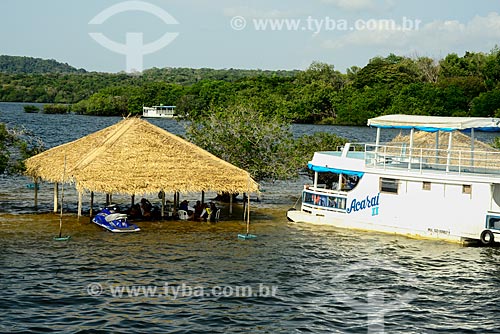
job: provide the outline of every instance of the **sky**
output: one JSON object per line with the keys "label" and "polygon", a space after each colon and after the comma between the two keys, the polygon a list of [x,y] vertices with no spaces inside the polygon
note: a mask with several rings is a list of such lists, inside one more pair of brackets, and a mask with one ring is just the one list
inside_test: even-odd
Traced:
{"label": "sky", "polygon": [[330,64],[343,73],[352,66],[363,67],[374,57],[393,54],[411,57],[423,56],[440,59],[453,52],[461,56],[467,51],[488,53],[500,42],[500,0],[278,0],[147,0],[143,1],[97,0],[0,0],[0,54],[52,59],[91,71],[107,72],[138,71],[154,67],[227,68],[274,70],[306,69],[313,62],[322,62]]}

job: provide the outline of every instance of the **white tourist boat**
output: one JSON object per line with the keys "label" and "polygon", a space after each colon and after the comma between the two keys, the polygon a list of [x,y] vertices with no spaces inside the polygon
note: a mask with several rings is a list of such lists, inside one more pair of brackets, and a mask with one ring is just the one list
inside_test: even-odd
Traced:
{"label": "white tourist boat", "polygon": [[143,117],[152,118],[173,118],[177,117],[176,111],[175,110],[176,106],[167,106],[159,105],[161,106],[143,107]]}
{"label": "white tourist boat", "polygon": [[[298,223],[326,224],[341,227],[460,242],[466,244],[478,242],[489,246],[500,239],[500,151],[482,151],[474,149],[474,131],[500,131],[500,119],[486,118],[442,117],[403,115],[387,115],[368,120],[368,125],[378,129],[375,144],[347,144],[338,152],[316,152],[307,166],[314,172],[314,183],[303,187],[301,209],[290,209],[287,214],[289,220]],[[409,143],[380,143],[380,131],[385,128],[410,129]],[[414,145],[415,130],[437,133],[432,144],[419,148]],[[454,130],[469,130],[471,135],[470,145],[465,149],[454,146]],[[439,144],[439,133],[449,132],[444,143]]]}

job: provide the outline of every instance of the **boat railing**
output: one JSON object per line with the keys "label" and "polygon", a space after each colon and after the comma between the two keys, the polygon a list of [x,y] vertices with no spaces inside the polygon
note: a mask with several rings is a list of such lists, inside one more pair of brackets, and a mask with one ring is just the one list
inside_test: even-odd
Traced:
{"label": "boat railing", "polygon": [[347,192],[323,188],[319,187],[305,186],[303,191],[302,204],[303,209],[313,209],[320,210],[333,211],[345,213],[347,208]]}
{"label": "boat railing", "polygon": [[500,151],[480,151],[461,149],[456,149],[416,148],[408,147],[406,143],[391,144],[388,145],[365,144],[365,165],[369,168],[380,168],[384,169],[403,168],[410,170],[424,171],[443,171],[447,173],[456,173],[460,174],[464,173],[485,174],[500,174]]}

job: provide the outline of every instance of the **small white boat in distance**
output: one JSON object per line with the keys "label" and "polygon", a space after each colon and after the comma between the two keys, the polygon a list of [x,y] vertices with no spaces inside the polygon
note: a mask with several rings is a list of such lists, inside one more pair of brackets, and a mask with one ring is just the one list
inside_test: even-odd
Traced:
{"label": "small white boat in distance", "polygon": [[176,106],[167,106],[159,105],[161,106],[143,107],[143,112],[142,116],[144,117],[151,118],[173,118],[177,117],[177,115],[175,111]]}
{"label": "small white boat in distance", "polygon": [[[303,187],[301,209],[291,208],[287,214],[289,220],[298,223],[326,224],[338,227],[383,232],[409,236],[460,242],[464,244],[479,243],[490,245],[500,240],[500,151],[492,150],[482,152],[474,149],[474,131],[500,131],[500,119],[487,118],[441,117],[406,115],[387,115],[368,120],[368,125],[377,128],[375,144],[346,144],[339,152],[316,152],[307,167],[314,172],[314,183]],[[410,129],[409,143],[385,144],[379,143],[380,131],[385,128]],[[414,130],[436,132],[435,143],[419,147],[414,146]],[[454,146],[453,135],[454,130],[469,130],[471,135],[471,145],[465,149]],[[439,132],[449,133],[443,143],[439,144]]]}

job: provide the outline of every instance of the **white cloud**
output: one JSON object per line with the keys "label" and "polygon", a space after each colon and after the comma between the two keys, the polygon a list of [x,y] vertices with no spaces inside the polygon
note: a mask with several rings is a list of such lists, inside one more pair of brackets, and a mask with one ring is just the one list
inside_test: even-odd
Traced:
{"label": "white cloud", "polygon": [[475,16],[470,21],[463,23],[455,20],[435,21],[424,24],[420,22],[417,27],[418,21],[413,21],[414,27],[410,29],[404,25],[403,17],[392,29],[386,29],[380,24],[374,25],[375,29],[354,29],[350,32],[334,40],[325,40],[322,47],[334,49],[343,49],[354,46],[377,48],[397,52],[401,50],[418,50],[430,53],[443,52],[448,53],[458,49],[466,49],[482,51],[487,51],[500,41],[500,15],[494,11],[485,16]]}
{"label": "white cloud", "polygon": [[282,18],[293,17],[297,15],[288,9],[288,11],[274,10],[269,10],[252,8],[247,6],[243,6],[237,7],[224,8],[223,12],[226,17],[230,17],[241,16],[247,18]]}
{"label": "white cloud", "polygon": [[383,7],[393,6],[393,0],[383,0],[381,4],[376,2],[378,0],[320,0],[324,3],[331,4],[340,9],[350,11],[359,11],[366,10],[370,11],[378,8]]}

